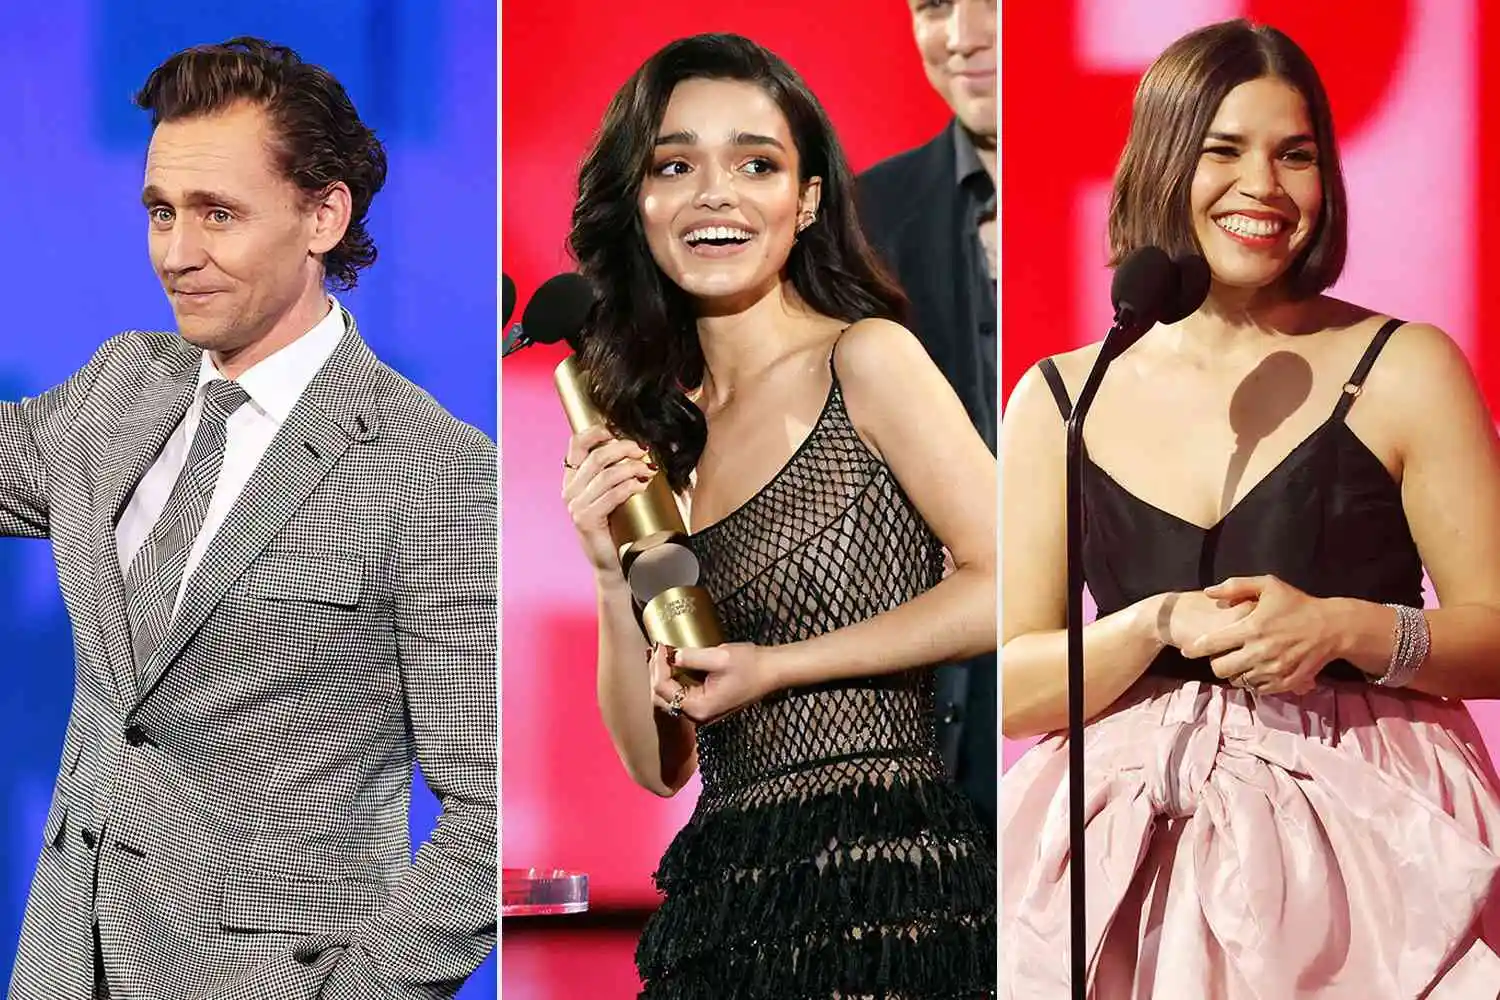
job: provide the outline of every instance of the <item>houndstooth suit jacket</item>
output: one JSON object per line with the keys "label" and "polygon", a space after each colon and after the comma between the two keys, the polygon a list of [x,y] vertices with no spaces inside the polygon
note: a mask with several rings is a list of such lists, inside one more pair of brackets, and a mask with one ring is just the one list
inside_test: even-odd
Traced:
{"label": "houndstooth suit jacket", "polygon": [[[95,920],[111,993],[120,1000],[287,1000],[449,997],[494,947],[496,924],[496,469],[494,444],[378,361],[346,317],[346,335],[280,430],[188,584],[170,634],[142,672],[134,669],[114,529],[132,492],[190,406],[201,354],[173,334],[129,333],[110,339],[71,380],[37,398],[0,405],[0,533],[51,538],[76,648],[75,694],[10,988],[11,1000],[85,1000],[93,996]],[[435,832],[412,857],[408,816],[414,757],[442,806]]]}

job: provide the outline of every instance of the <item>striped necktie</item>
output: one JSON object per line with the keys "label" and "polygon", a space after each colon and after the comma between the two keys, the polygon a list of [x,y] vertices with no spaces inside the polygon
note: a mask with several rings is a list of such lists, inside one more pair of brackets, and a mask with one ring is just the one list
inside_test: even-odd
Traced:
{"label": "striped necktie", "polygon": [[153,653],[165,638],[173,619],[186,563],[194,540],[203,525],[223,462],[228,418],[250,398],[237,383],[219,379],[206,383],[201,418],[184,464],[165,506],[129,567],[125,580],[125,598],[137,673],[144,673]]}

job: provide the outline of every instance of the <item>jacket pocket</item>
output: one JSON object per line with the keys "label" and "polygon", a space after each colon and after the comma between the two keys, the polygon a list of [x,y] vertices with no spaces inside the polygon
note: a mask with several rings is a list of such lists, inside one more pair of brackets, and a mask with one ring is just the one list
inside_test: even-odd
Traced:
{"label": "jacket pocket", "polygon": [[284,550],[268,550],[258,558],[248,574],[247,589],[251,595],[269,601],[314,603],[350,608],[358,606],[363,588],[363,566],[360,560],[352,556]]}
{"label": "jacket pocket", "polygon": [[74,740],[70,747],[65,740],[65,749],[52,799],[43,828],[43,844],[55,848],[60,847],[70,797],[68,787],[75,771],[82,747],[81,740]]}
{"label": "jacket pocket", "polygon": [[271,871],[249,872],[230,873],[223,883],[220,916],[221,929],[244,931],[272,931],[311,935],[348,933],[375,913],[383,903],[388,893],[385,883],[376,879],[356,877],[314,878],[301,875],[284,876]]}
{"label": "jacket pocket", "polygon": [[60,848],[64,825],[67,812],[67,801],[60,785],[54,794],[43,828],[43,844],[55,848]]}

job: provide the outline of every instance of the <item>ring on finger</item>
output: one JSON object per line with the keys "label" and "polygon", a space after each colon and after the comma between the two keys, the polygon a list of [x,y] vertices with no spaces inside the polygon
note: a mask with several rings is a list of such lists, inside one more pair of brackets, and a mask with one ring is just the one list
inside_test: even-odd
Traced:
{"label": "ring on finger", "polygon": [[669,704],[668,709],[669,714],[674,717],[680,716],[682,712],[682,705],[686,692],[685,687],[679,685]]}

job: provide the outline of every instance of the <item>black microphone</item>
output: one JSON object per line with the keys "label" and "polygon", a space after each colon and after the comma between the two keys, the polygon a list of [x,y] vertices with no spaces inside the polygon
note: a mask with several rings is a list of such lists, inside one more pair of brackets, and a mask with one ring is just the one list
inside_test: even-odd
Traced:
{"label": "black microphone", "polygon": [[502,273],[501,278],[502,327],[509,323],[515,307],[517,294],[514,282],[509,275]]}
{"label": "black microphone", "polygon": [[1208,267],[1201,257],[1188,257],[1179,265],[1158,247],[1146,246],[1133,251],[1117,268],[1110,287],[1115,313],[1113,324],[1067,421],[1066,460],[1068,715],[1070,852],[1071,992],[1074,1000],[1087,1000],[1087,962],[1085,867],[1083,593],[1082,439],[1084,422],[1109,365],[1158,322],[1176,322],[1197,309],[1208,293]]}
{"label": "black microphone", "polygon": [[1197,254],[1187,254],[1175,260],[1179,272],[1176,293],[1157,321],[1163,323],[1176,323],[1197,311],[1206,299],[1211,283],[1211,272],[1205,258]]}
{"label": "black microphone", "polygon": [[568,272],[554,276],[542,284],[526,305],[521,322],[511,327],[502,343],[502,358],[530,345],[566,343],[576,351],[580,348],[580,336],[595,301],[594,291],[587,279],[575,273]]}
{"label": "black microphone", "polygon": [[1095,367],[1106,366],[1133,344],[1173,305],[1179,286],[1179,270],[1165,251],[1153,246],[1147,246],[1134,251],[1117,267],[1111,283],[1111,299],[1115,310],[1113,327],[1108,334]]}

